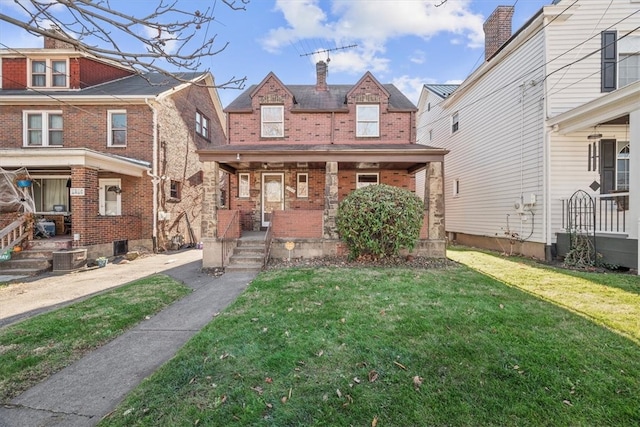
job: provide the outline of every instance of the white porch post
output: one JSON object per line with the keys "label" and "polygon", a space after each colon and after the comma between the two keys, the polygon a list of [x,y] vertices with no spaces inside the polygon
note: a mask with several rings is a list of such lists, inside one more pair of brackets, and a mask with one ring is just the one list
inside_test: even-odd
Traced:
{"label": "white porch post", "polygon": [[[639,233],[640,223],[640,108],[629,113],[629,138],[630,158],[629,173],[630,171],[629,194],[629,218],[631,219],[628,232],[630,238],[638,239],[638,266],[640,267],[640,239]],[[640,268],[638,270],[640,275]]]}

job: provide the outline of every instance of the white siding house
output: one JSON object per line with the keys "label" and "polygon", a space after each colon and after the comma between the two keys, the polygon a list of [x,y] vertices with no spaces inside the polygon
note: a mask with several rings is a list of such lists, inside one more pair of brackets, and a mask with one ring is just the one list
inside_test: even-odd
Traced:
{"label": "white siding house", "polygon": [[[557,0],[542,9],[514,34],[510,34],[511,7],[500,6],[485,23],[485,62],[448,96],[441,98],[436,108],[425,109],[428,101],[437,98],[439,85],[425,85],[418,107],[418,142],[450,150],[445,167],[446,227],[449,239],[462,243],[545,258],[567,250],[564,233],[575,221],[568,216],[567,201],[576,190],[584,190],[594,201],[595,222],[587,226],[608,263],[637,268],[638,219],[640,215],[640,155],[630,147],[640,145],[640,81],[640,0]],[[506,36],[493,31],[496,27],[509,29]],[[628,204],[620,198],[629,194]]]}

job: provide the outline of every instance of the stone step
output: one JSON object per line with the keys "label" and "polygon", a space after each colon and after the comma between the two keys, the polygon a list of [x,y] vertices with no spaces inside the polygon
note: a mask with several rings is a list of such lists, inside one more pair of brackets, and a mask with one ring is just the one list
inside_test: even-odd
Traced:
{"label": "stone step", "polygon": [[260,246],[239,246],[235,247],[233,253],[235,254],[254,254],[263,255],[265,251],[265,249],[264,245]]}
{"label": "stone step", "polygon": [[13,258],[10,260],[0,262],[0,271],[4,274],[16,274],[20,275],[25,274],[22,272],[29,272],[30,275],[35,274],[51,270],[51,261],[47,259],[17,259]]}
{"label": "stone step", "polygon": [[257,263],[262,263],[264,256],[261,254],[235,254],[230,257],[229,264],[233,264],[238,263],[236,264]]}
{"label": "stone step", "polygon": [[12,259],[46,259],[51,260],[53,251],[51,250],[39,250],[29,249],[27,250],[23,250],[19,252],[12,252]]}
{"label": "stone step", "polygon": [[230,264],[225,267],[225,272],[254,272],[262,270],[263,265],[260,261],[260,263],[235,264]]}
{"label": "stone step", "polygon": [[35,239],[29,241],[28,246],[28,250],[40,250],[55,251],[71,249],[73,242],[71,239]]}

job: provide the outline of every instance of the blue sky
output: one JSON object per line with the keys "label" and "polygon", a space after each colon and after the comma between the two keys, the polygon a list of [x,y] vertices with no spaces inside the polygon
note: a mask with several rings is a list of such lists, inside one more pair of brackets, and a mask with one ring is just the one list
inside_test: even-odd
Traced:
{"label": "blue sky", "polygon": [[[483,22],[498,5],[515,5],[513,28],[514,32],[542,7],[552,0],[450,0],[438,7],[442,0],[251,0],[245,10],[233,11],[219,0],[177,0],[181,9],[204,9],[209,6],[213,7],[217,23],[208,29],[208,36],[216,35],[216,45],[222,47],[225,42],[229,43],[223,52],[205,59],[201,68],[210,70],[218,82],[246,76],[248,85],[259,83],[271,70],[286,84],[313,84],[315,80],[315,61],[327,58],[327,54],[300,56],[319,50],[355,46],[330,52],[328,84],[353,84],[368,70],[382,83],[393,83],[416,104],[423,83],[459,83],[483,61],[484,45]],[[0,42],[14,48],[41,47],[43,41],[14,26],[0,20]],[[109,0],[112,9],[142,16],[157,0]],[[0,0],[0,12],[24,20],[27,16],[10,0]],[[219,92],[223,105],[227,105],[241,92],[225,88]]]}

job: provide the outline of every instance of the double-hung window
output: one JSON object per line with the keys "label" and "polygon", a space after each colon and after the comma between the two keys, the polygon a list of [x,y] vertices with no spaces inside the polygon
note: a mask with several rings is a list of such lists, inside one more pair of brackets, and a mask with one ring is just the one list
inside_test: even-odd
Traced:
{"label": "double-hung window", "polygon": [[207,139],[209,138],[209,118],[204,115],[198,111],[196,111],[196,133],[201,136]]}
{"label": "double-hung window", "polygon": [[375,104],[361,104],[356,106],[356,119],[357,123],[356,134],[357,137],[379,137],[379,124],[380,118],[379,109],[379,105]]}
{"label": "double-hung window", "polygon": [[284,137],[284,105],[263,105],[261,108],[261,136],[265,138],[273,138]]}
{"label": "double-hung window", "polygon": [[68,87],[68,64],[66,59],[39,59],[39,60],[30,60],[30,87],[39,88],[64,88]]}
{"label": "double-hung window", "polygon": [[456,112],[452,115],[451,124],[451,132],[452,134],[458,131],[459,129],[459,116],[458,112]]}
{"label": "double-hung window", "polygon": [[108,139],[107,144],[111,147],[125,147],[127,144],[127,114],[125,110],[110,110],[108,113]]}
{"label": "double-hung window", "polygon": [[23,114],[23,120],[24,128],[23,135],[24,139],[23,144],[30,147],[47,146],[63,146],[63,117],[61,111],[25,111]]}

